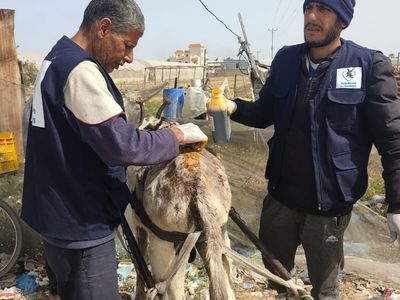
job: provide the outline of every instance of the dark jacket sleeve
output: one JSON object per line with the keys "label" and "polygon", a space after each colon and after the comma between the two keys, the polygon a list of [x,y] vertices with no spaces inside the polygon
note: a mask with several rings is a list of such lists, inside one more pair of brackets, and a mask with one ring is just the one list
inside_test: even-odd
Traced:
{"label": "dark jacket sleeve", "polygon": [[151,165],[167,161],[175,157],[179,154],[179,146],[178,141],[174,133],[169,128],[152,131],[140,130],[132,124],[126,122],[122,116],[116,116],[100,124],[92,125],[77,121],[81,137],[86,141],[105,163],[109,166],[120,166],[139,165],[137,166]]}
{"label": "dark jacket sleeve", "polygon": [[400,102],[397,96],[397,85],[392,65],[389,59],[380,53],[376,53],[374,57],[374,63],[372,73],[369,78],[367,92],[366,118],[368,126],[372,136],[372,140],[380,155],[383,168],[383,175],[385,186],[386,200],[389,204],[388,212],[395,213],[400,213]]}
{"label": "dark jacket sleeve", "polygon": [[234,100],[237,106],[237,110],[231,115],[231,119],[239,123],[249,126],[259,128],[265,128],[273,124],[274,124],[274,102],[275,100],[273,86],[272,82],[274,81],[275,74],[274,70],[276,66],[281,58],[284,47],[276,54],[271,66],[270,75],[262,89],[260,90],[259,97],[256,101],[252,102],[239,99]]}
{"label": "dark jacket sleeve", "polygon": [[240,99],[236,99],[234,100],[237,106],[237,110],[231,115],[231,119],[237,122],[247,126],[259,128],[265,128],[273,124],[273,98],[270,92],[268,81],[261,90],[259,95],[259,99],[253,102]]}

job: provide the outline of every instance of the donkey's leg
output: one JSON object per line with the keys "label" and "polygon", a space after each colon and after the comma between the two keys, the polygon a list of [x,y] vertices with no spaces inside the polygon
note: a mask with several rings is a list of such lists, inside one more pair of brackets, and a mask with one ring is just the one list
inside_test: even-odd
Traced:
{"label": "donkey's leg", "polygon": [[[162,282],[171,274],[167,273],[175,262],[176,258],[176,251],[173,243],[161,240],[154,235],[150,233],[150,239],[148,251],[152,273],[154,278],[156,282]],[[166,300],[184,300],[184,269],[185,268],[181,267],[172,278],[167,287],[165,293],[161,299]]]}

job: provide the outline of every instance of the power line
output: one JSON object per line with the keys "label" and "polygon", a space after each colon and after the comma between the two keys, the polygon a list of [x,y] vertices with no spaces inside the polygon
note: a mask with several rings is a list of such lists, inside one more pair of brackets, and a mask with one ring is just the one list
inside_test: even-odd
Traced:
{"label": "power line", "polygon": [[[302,13],[302,7],[300,7],[298,3],[295,3],[292,7],[291,13],[287,14],[288,18],[282,18],[280,24],[278,24],[278,27],[282,29],[283,27],[284,29],[285,30],[280,30],[280,35],[284,34],[291,25],[296,18],[301,11]],[[288,6],[288,10],[289,12],[289,8]]]}
{"label": "power line", "polygon": [[[282,24],[285,19],[286,21],[286,19],[289,14],[289,10],[290,12],[291,5],[293,2],[293,0],[289,1],[287,1],[286,5],[287,4],[285,9],[284,9],[283,13],[280,17],[279,19],[281,24]],[[296,7],[296,2],[298,1],[294,0],[295,3],[294,4]],[[280,25],[279,25],[280,27],[282,26]]]}
{"label": "power line", "polygon": [[286,33],[288,29],[292,26],[293,22],[297,19],[297,16],[302,12],[301,8],[299,11],[299,9],[295,9],[295,11],[293,12],[289,22],[285,27],[284,25],[284,29],[283,31],[281,30],[279,34],[279,36],[285,35],[283,34]]}
{"label": "power line", "polygon": [[204,1],[200,0],[199,1],[206,10],[212,15],[221,23],[225,26],[227,30],[228,30],[237,37],[241,37],[237,34],[232,30],[221,20],[209,9],[208,8],[203,2]]}
{"label": "power line", "polygon": [[281,6],[281,4],[283,1],[281,0],[279,2],[278,0],[278,5],[275,11],[275,13],[273,19],[272,24],[275,24],[276,18],[278,14],[279,10]]}

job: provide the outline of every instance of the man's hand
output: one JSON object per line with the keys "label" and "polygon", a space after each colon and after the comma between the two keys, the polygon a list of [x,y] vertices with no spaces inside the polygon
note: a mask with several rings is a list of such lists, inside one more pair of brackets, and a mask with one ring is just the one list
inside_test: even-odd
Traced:
{"label": "man's hand", "polygon": [[210,101],[207,106],[207,110],[209,111],[216,110],[226,110],[228,114],[229,115],[230,115],[235,112],[237,108],[237,104],[232,100],[227,99],[223,94],[221,88],[214,88],[212,91],[212,95]]}
{"label": "man's hand", "polygon": [[230,115],[236,111],[237,107],[236,103],[234,101],[227,99],[227,101],[226,102],[228,115]]}
{"label": "man's hand", "polygon": [[201,143],[205,143],[208,141],[208,137],[204,134],[198,126],[192,123],[186,123],[188,124],[177,125],[170,128],[175,134],[176,135],[179,142],[179,144],[186,144]]}
{"label": "man's hand", "polygon": [[387,216],[387,221],[389,229],[391,239],[394,244],[395,245],[400,247],[400,214],[388,213]]}

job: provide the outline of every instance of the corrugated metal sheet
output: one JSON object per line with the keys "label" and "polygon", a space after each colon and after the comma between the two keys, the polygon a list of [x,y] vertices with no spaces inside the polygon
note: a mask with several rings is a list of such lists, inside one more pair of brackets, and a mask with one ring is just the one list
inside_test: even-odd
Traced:
{"label": "corrugated metal sheet", "polygon": [[21,83],[21,78],[17,58],[16,45],[14,35],[14,19],[15,11],[7,9],[0,9],[0,94],[0,132],[10,131],[14,133],[19,160],[23,162],[22,129],[22,106],[24,89]]}

